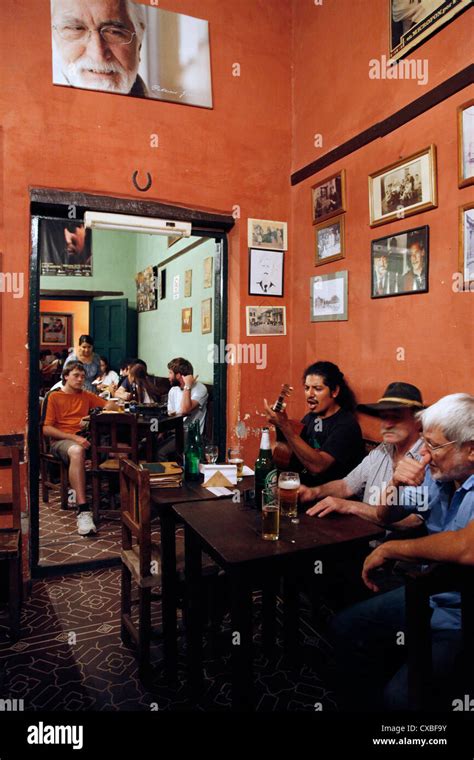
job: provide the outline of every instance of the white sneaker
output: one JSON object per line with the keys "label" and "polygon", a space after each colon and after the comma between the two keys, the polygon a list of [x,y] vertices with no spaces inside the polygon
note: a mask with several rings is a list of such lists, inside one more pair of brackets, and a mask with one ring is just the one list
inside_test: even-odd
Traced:
{"label": "white sneaker", "polygon": [[92,515],[90,511],[86,511],[80,513],[77,518],[77,530],[79,535],[87,536],[91,533],[96,533],[97,531],[96,527],[93,521]]}

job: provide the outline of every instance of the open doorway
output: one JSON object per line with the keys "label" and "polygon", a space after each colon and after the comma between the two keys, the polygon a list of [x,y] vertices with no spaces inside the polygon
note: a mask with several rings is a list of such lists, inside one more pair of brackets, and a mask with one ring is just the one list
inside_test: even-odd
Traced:
{"label": "open doorway", "polygon": [[[227,282],[227,256],[226,233],[233,223],[232,217],[167,206],[156,203],[131,201],[43,190],[31,192],[32,240],[29,341],[31,358],[28,444],[30,465],[31,543],[32,574],[39,575],[82,568],[113,563],[119,560],[119,513],[111,514],[104,508],[104,523],[92,541],[76,535],[74,510],[62,509],[59,493],[45,506],[39,484],[38,397],[53,384],[40,371],[40,351],[51,351],[42,361],[61,361],[71,349],[76,350],[79,335],[92,334],[96,353],[105,356],[113,369],[118,371],[123,356],[139,357],[147,363],[150,375],[159,382],[166,382],[166,364],[174,356],[183,356],[191,362],[200,378],[212,391],[213,442],[225,450],[226,366],[212,363],[209,347],[226,340]],[[53,275],[41,267],[43,229],[52,219],[67,228],[72,208],[76,225],[80,226],[86,209],[192,222],[192,238],[173,241],[168,238],[127,232],[94,231],[91,243],[92,257],[88,273]],[[151,267],[156,276],[156,308],[138,305],[140,277]]]}

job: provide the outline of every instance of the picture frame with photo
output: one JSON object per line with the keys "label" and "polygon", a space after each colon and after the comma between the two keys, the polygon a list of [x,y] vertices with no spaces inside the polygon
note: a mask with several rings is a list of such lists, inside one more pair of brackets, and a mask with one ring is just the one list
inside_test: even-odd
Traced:
{"label": "picture frame with photo", "polygon": [[458,186],[461,188],[474,184],[474,99],[471,100],[461,105],[458,109]]}
{"label": "picture frame with photo", "polygon": [[182,309],[181,330],[182,333],[188,333],[192,332],[192,307],[186,307]]}
{"label": "picture frame with photo", "polygon": [[344,233],[345,227],[345,221],[344,214],[338,217],[333,217],[325,222],[315,226],[315,266],[319,266],[341,259],[345,258],[345,237]]}
{"label": "picture frame with photo", "polygon": [[192,269],[188,269],[190,270],[185,270],[184,277],[184,297],[191,297],[192,293]]}
{"label": "picture frame with photo", "polygon": [[345,169],[330,176],[312,186],[312,220],[313,224],[317,224],[328,218],[338,215],[346,211],[346,192]]}
{"label": "picture frame with photo", "polygon": [[158,266],[148,266],[141,272],[137,273],[135,278],[137,289],[137,312],[142,313],[158,309]]}
{"label": "picture frame with photo", "polygon": [[422,3],[410,2],[400,2],[400,0],[387,0],[389,19],[388,27],[390,31],[389,49],[390,63],[394,62],[408,54],[460,14],[470,6],[472,0],[426,0]]}
{"label": "picture frame with photo", "polygon": [[261,249],[250,249],[249,254],[249,295],[282,297],[284,288],[284,252]]}
{"label": "picture frame with photo", "polygon": [[73,318],[71,314],[58,313],[54,312],[44,312],[40,314],[40,349],[56,347],[62,349],[71,347],[73,341],[72,324]]}
{"label": "picture frame with photo", "polygon": [[464,290],[474,291],[474,202],[461,206],[459,210],[459,270],[462,275]]}
{"label": "picture frame with photo", "polygon": [[254,249],[260,248],[261,249],[286,251],[288,247],[288,235],[286,222],[256,219],[248,218],[248,247]]}
{"label": "picture frame with photo", "polygon": [[434,144],[408,157],[398,161],[369,175],[369,192],[370,226],[375,227],[395,220],[400,219],[437,207],[436,158],[436,148]]}
{"label": "picture frame with photo", "polygon": [[213,274],[213,257],[211,256],[203,259],[203,289],[212,288]]}
{"label": "picture frame with photo", "polygon": [[209,298],[202,301],[201,306],[201,334],[207,334],[212,332],[212,298]]}
{"label": "picture frame with photo", "polygon": [[427,293],[429,289],[429,227],[426,225],[393,234],[371,241],[371,298],[375,299],[412,294]]}
{"label": "picture frame with photo", "polygon": [[246,306],[246,318],[247,336],[277,336],[286,335],[286,306]]}
{"label": "picture frame with photo", "polygon": [[311,277],[310,282],[310,322],[344,321],[348,320],[348,270],[341,270],[337,272]]}

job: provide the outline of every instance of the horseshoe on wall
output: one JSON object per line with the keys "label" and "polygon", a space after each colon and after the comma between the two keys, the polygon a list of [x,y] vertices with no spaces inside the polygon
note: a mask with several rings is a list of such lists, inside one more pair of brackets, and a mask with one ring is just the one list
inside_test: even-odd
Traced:
{"label": "horseshoe on wall", "polygon": [[134,185],[137,190],[141,192],[145,192],[147,191],[151,188],[152,184],[152,179],[151,175],[148,171],[147,174],[147,184],[143,187],[139,185],[137,179],[139,171],[137,170],[133,172],[132,179]]}

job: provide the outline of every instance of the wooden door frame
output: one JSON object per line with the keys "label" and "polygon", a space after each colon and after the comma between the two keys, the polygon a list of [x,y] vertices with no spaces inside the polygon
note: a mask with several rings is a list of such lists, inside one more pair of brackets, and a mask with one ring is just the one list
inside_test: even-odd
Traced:
{"label": "wooden door frame", "polygon": [[[30,269],[28,339],[30,358],[27,444],[29,467],[30,538],[29,550],[31,577],[40,577],[57,574],[59,567],[61,573],[72,572],[115,564],[118,560],[99,560],[85,563],[46,567],[39,567],[39,445],[38,440],[39,418],[39,310],[40,298],[39,219],[53,218],[82,220],[86,210],[161,218],[192,223],[192,236],[212,237],[221,244],[214,271],[214,340],[219,346],[219,340],[227,340],[227,283],[228,257],[227,234],[236,222],[231,215],[211,213],[190,208],[166,204],[155,201],[92,194],[46,188],[30,188],[31,255]],[[215,363],[214,368],[214,393],[213,406],[216,441],[221,451],[225,451],[226,439],[227,364]]]}

